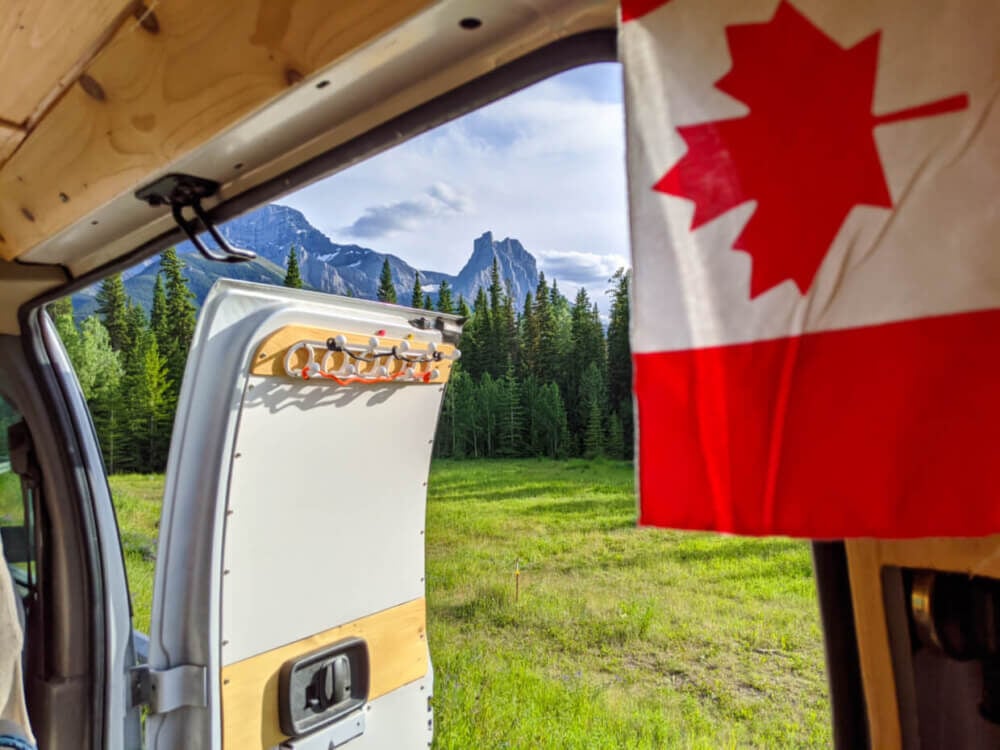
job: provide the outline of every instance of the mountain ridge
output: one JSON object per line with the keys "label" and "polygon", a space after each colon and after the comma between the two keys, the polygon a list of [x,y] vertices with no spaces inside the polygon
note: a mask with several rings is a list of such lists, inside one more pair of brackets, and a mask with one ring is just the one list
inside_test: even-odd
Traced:
{"label": "mountain ridge", "polygon": [[[502,280],[509,284],[513,298],[520,300],[538,284],[537,259],[515,238],[494,239],[492,232],[487,231],[473,241],[472,254],[457,275],[415,268],[398,256],[353,244],[347,245],[336,243],[311,224],[299,210],[279,204],[270,204],[222,225],[221,231],[232,244],[252,250],[258,254],[257,260],[236,264],[214,263],[197,254],[190,242],[179,243],[177,250],[187,265],[186,273],[199,308],[216,278],[224,277],[278,284],[282,284],[289,250],[294,244],[299,257],[300,273],[308,289],[375,300],[383,262],[388,259],[399,302],[408,305],[418,271],[424,292],[436,300],[441,281],[448,280],[455,302],[462,295],[471,305],[479,286],[488,287],[493,258],[497,258]],[[151,304],[153,287],[160,263],[156,256],[123,273],[126,290],[147,311]],[[96,285],[74,296],[74,309],[78,317],[85,317],[96,310]]]}

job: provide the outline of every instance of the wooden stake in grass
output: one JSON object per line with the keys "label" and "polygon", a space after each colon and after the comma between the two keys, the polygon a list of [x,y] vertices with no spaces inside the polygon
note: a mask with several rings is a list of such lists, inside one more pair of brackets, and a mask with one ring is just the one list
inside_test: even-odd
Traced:
{"label": "wooden stake in grass", "polygon": [[519,601],[519,582],[520,574],[519,563],[519,559],[516,559],[515,564],[515,602]]}

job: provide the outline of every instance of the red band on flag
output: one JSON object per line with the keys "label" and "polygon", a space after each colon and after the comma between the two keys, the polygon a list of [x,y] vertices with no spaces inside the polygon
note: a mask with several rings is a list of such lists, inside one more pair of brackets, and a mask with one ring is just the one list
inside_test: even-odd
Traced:
{"label": "red band on flag", "polygon": [[928,318],[771,340],[686,351],[635,354],[634,365],[640,440],[641,524],[762,535],[776,532],[812,538],[954,536],[974,536],[1000,528],[1000,484],[995,480],[1000,449],[1000,349],[995,344],[1000,310]]}
{"label": "red band on flag", "polygon": [[620,5],[621,7],[622,21],[625,22],[636,19],[670,2],[670,0],[622,0]]}

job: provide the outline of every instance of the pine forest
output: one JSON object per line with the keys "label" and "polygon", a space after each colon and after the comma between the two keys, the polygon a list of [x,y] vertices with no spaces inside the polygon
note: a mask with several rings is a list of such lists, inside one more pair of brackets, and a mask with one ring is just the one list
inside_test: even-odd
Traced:
{"label": "pine forest", "polygon": [[[480,288],[474,300],[454,299],[446,280],[436,291],[436,300],[422,291],[418,274],[410,299],[397,299],[387,259],[378,291],[379,300],[457,314],[467,320],[460,343],[462,356],[446,390],[434,450],[438,457],[587,457],[632,458],[633,437],[629,332],[629,272],[622,268],[609,280],[610,312],[606,328],[593,301],[582,286],[571,302],[540,273],[537,288],[522,300],[513,299],[494,259],[488,288]],[[91,410],[108,473],[163,471],[188,350],[194,332],[197,310],[185,276],[183,259],[172,249],[162,254],[149,314],[127,294],[121,275],[108,276],[99,287],[96,313],[77,323],[70,297],[51,304],[50,309]],[[290,249],[284,285],[302,287],[296,249]]]}

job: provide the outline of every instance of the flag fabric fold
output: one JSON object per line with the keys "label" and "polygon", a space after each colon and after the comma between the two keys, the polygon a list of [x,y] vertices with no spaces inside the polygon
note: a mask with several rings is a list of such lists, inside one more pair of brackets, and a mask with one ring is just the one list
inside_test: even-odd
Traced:
{"label": "flag fabric fold", "polygon": [[1000,342],[1000,111],[995,105],[1000,91],[1000,4],[966,0],[865,0],[622,0],[620,40],[624,65],[633,279],[632,347],[637,414],[640,524],[756,535],[779,534],[811,538],[971,536],[1000,532]]}

